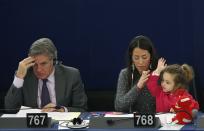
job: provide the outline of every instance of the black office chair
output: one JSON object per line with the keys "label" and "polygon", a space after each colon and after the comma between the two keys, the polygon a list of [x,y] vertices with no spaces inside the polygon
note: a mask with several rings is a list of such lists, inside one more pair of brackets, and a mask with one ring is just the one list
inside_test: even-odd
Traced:
{"label": "black office chair", "polygon": [[189,93],[191,94],[196,101],[198,101],[197,91],[196,86],[195,77],[191,82],[188,88]]}
{"label": "black office chair", "polygon": [[86,91],[88,99],[88,111],[114,111],[114,105],[115,91],[111,90],[112,91],[107,91],[100,90],[96,91]]}

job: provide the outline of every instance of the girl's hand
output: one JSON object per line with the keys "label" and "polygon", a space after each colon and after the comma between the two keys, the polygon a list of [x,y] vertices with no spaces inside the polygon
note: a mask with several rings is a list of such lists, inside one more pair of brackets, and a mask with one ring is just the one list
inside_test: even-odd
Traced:
{"label": "girl's hand", "polygon": [[170,110],[171,113],[175,113],[174,109],[172,107]]}
{"label": "girl's hand", "polygon": [[167,66],[166,61],[164,58],[160,58],[158,61],[157,69],[153,72],[158,75],[159,75],[163,69]]}

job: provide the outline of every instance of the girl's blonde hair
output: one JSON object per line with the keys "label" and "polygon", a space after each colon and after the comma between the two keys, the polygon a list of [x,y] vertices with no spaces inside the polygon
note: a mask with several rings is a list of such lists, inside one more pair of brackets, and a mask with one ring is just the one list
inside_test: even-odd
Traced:
{"label": "girl's blonde hair", "polygon": [[[164,79],[163,78],[163,75],[165,72],[173,75],[174,77],[175,87],[178,88],[186,88],[191,81],[194,77],[194,73],[193,69],[190,65],[186,64],[181,65],[175,64],[171,65],[169,65],[161,72],[160,76],[160,80]],[[176,90],[175,88],[174,90]]]}

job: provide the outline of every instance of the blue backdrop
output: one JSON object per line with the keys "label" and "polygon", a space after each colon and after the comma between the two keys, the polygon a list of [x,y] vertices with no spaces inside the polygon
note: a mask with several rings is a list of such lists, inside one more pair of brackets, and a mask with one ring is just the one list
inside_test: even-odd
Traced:
{"label": "blue backdrop", "polygon": [[176,63],[180,64],[187,63],[194,67],[196,74],[196,82],[200,104],[204,101],[203,91],[204,83],[202,80],[204,74],[203,65],[204,47],[203,43],[204,33],[204,8],[201,6],[204,5],[204,1],[200,0],[122,0],[0,0],[0,37],[1,49],[0,54],[1,58],[0,75],[1,79],[0,86],[0,91],[7,91],[13,80],[14,71],[17,70],[18,62],[27,56],[28,50],[33,41],[41,37],[50,37],[54,42],[58,49],[59,60],[62,60],[64,64],[80,69],[86,90],[115,90],[117,85],[117,78],[120,70],[125,67],[125,57],[127,48],[130,41],[134,36],[142,34],[149,36],[152,40],[159,54],[167,59],[168,64]]}

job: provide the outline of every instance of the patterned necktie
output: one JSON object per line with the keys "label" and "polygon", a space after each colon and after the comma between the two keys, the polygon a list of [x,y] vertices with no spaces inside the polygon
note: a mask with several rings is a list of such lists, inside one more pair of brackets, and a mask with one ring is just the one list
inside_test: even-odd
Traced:
{"label": "patterned necktie", "polygon": [[50,97],[46,82],[49,80],[46,79],[41,80],[43,81],[43,83],[41,95],[41,107],[43,107],[49,103],[50,103]]}

